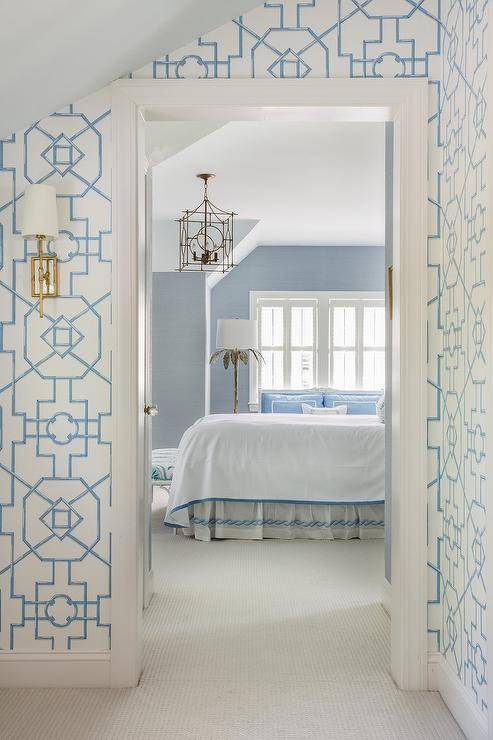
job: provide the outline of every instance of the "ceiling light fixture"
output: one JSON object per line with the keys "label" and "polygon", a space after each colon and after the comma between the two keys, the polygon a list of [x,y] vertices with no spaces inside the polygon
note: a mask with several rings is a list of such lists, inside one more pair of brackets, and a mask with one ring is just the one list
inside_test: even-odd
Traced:
{"label": "ceiling light fixture", "polygon": [[235,213],[222,210],[213,204],[208,198],[208,180],[215,175],[207,173],[201,173],[196,176],[204,181],[204,196],[202,201],[195,209],[183,211],[183,216],[178,220],[180,232],[180,258],[179,271],[218,271],[226,272],[234,266],[233,259],[233,224]]}

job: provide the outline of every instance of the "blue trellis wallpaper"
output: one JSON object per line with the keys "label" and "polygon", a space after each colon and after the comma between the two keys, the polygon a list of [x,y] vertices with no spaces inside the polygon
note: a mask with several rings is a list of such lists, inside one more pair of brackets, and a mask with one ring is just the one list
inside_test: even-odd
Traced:
{"label": "blue trellis wallpaper", "polygon": [[[0,402],[1,410],[0,465],[2,514],[0,536],[0,613],[3,650],[104,649],[109,645],[110,481],[110,318],[109,311],[110,257],[109,126],[108,103],[103,92],[2,142],[0,152],[0,296],[4,321],[0,354]],[[153,62],[131,76],[160,78],[307,77],[425,77],[429,83],[429,383],[429,498],[430,650],[440,649],[481,709],[486,709],[485,672],[485,591],[483,578],[485,543],[485,290],[484,279],[485,229],[485,102],[487,0],[272,0],[186,47]],[[56,183],[65,228],[56,250],[64,256],[62,297],[49,302],[50,312],[40,327],[30,296],[26,260],[34,247],[18,237],[17,215],[26,181]]]}
{"label": "blue trellis wallpaper", "polygon": [[429,629],[436,636],[436,643],[481,709],[486,709],[485,562],[485,536],[486,482],[485,467],[486,359],[485,355],[486,313],[485,263],[486,160],[485,99],[487,48],[486,0],[465,3],[448,0],[442,6],[443,37],[442,80],[440,102],[440,145],[439,198],[436,209],[436,228],[430,240],[429,257],[430,302],[429,323],[430,346],[429,369],[430,387],[429,456],[430,462],[429,503],[431,604]]}
{"label": "blue trellis wallpaper", "polygon": [[[110,322],[111,263],[110,258],[111,208],[109,148],[110,122],[108,93],[101,93],[82,103],[68,108],[0,143],[0,293],[2,326],[0,352],[0,493],[1,515],[0,546],[0,601],[1,649],[25,651],[107,650],[110,632],[109,610],[111,543],[109,528],[111,434],[108,424],[111,411]],[[49,183],[57,188],[60,232],[55,249],[60,259],[61,297],[46,301],[44,318],[38,317],[37,300],[30,297],[29,261],[37,246],[19,235],[24,187],[26,183]]]}

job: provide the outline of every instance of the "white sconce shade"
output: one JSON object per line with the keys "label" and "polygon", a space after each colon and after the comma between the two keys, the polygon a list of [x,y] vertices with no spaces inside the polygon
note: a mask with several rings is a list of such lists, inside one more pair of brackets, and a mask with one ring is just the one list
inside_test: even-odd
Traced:
{"label": "white sconce shade", "polygon": [[31,239],[41,235],[47,240],[53,240],[58,238],[58,219],[56,197],[56,190],[52,186],[44,184],[36,184],[26,186],[23,201],[22,236],[27,239]]}
{"label": "white sconce shade", "polygon": [[258,349],[257,321],[248,319],[219,319],[217,323],[217,336],[216,343],[217,349]]}

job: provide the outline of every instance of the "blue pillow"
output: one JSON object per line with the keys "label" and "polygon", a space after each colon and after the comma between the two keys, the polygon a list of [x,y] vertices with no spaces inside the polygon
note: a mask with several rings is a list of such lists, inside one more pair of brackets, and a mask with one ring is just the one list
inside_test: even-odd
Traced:
{"label": "blue pillow", "polygon": [[376,415],[376,403],[380,395],[378,392],[374,393],[365,391],[356,391],[348,392],[340,391],[338,392],[324,393],[324,406],[330,408],[336,405],[343,404],[347,404],[347,413],[355,415],[367,414]]}
{"label": "blue pillow", "polygon": [[313,407],[318,406],[314,400],[304,400],[302,401],[278,401],[276,400],[272,401],[272,413],[291,413],[302,414],[302,404],[305,403]]}
{"label": "blue pillow", "polygon": [[372,401],[364,401],[360,402],[347,402],[347,415],[376,415],[376,402]]}
{"label": "blue pillow", "polygon": [[[289,393],[289,392],[284,393],[263,391],[261,395],[261,412],[266,413],[273,412],[272,404],[275,402],[286,402],[290,403],[295,402],[299,403],[299,408],[295,413],[301,413],[301,403],[311,401],[318,407],[323,407],[323,393],[306,393],[306,394],[298,392]],[[292,413],[294,412],[290,411],[285,413]]]}

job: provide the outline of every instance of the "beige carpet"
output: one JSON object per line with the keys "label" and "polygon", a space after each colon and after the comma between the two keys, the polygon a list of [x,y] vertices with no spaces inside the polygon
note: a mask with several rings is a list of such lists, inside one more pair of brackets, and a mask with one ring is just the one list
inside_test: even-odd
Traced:
{"label": "beige carpet", "polygon": [[452,740],[463,737],[437,693],[399,693],[389,675],[389,621],[379,602],[383,563],[382,541],[318,542],[303,541],[225,542],[201,543],[179,537],[159,526],[157,513],[154,555],[157,591],[145,616],[145,669],[140,687],[133,690],[11,690],[0,692],[0,737],[4,740],[155,738],[210,740],[268,739],[275,740],[396,738],[428,738]]}

